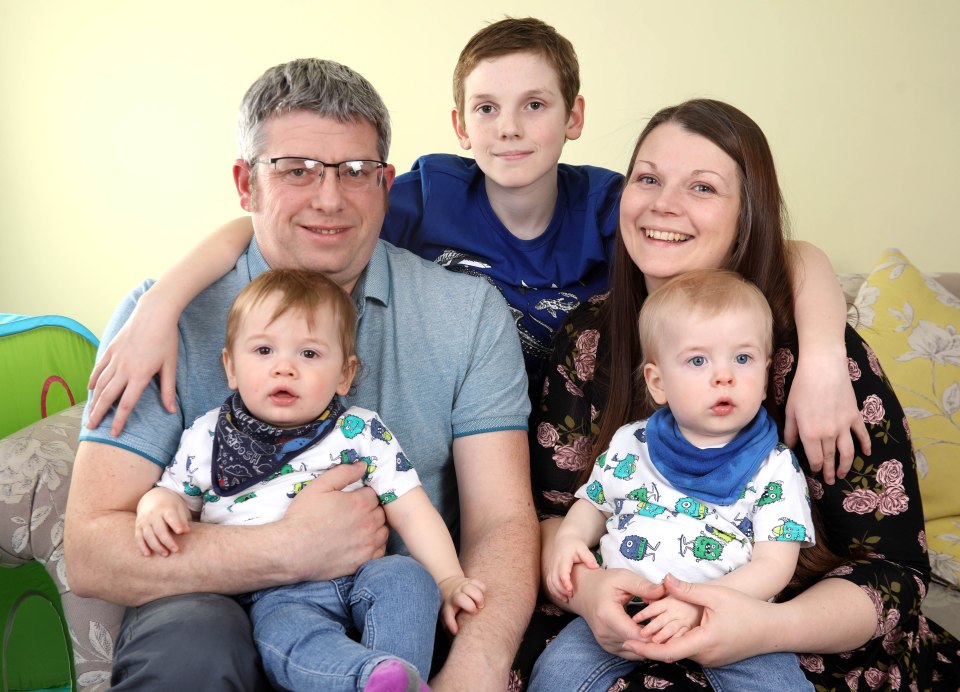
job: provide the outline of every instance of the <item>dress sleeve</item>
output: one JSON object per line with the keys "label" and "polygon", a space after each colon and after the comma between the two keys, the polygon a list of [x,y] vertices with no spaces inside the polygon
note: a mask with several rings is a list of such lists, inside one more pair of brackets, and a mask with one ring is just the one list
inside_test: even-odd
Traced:
{"label": "dress sleeve", "polygon": [[592,441],[599,431],[599,422],[593,400],[595,390],[594,375],[600,338],[598,330],[587,326],[598,309],[592,304],[586,304],[571,314],[557,333],[550,358],[547,362],[540,399],[534,403],[530,423],[531,478],[535,504],[540,518],[564,515],[575,499],[574,494],[580,485],[582,471],[592,462],[591,453]]}
{"label": "dress sleeve", "polygon": [[[878,637],[898,626],[910,630],[910,622],[916,622],[930,576],[918,476],[905,414],[873,351],[852,328],[847,327],[846,338],[849,373],[865,424],[872,440],[872,454],[867,458],[856,444],[853,466],[847,477],[829,485],[822,482],[822,475],[811,476],[801,444],[795,451],[808,476],[811,495],[823,523],[823,536],[818,536],[835,554],[854,556],[826,576],[846,579],[859,585],[874,601],[878,614]],[[796,348],[783,348],[776,353],[773,370],[775,400],[778,406],[784,407],[793,379],[797,357]]]}

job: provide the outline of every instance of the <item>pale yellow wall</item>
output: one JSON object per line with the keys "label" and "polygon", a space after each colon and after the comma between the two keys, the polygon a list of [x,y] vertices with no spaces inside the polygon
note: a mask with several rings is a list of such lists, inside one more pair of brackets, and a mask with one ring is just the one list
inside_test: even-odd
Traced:
{"label": "pale yellow wall", "polygon": [[395,137],[391,160],[403,171],[419,153],[456,150],[449,123],[450,75],[459,49],[476,29],[507,14],[541,16],[573,41],[580,56],[588,122],[582,139],[568,144],[564,160],[622,169],[645,118],[660,107],[695,95],[722,98],[750,113],[767,132],[777,158],[796,236],[819,243],[841,271],[870,268],[883,246],[898,246],[927,271],[960,269],[960,240],[952,206],[960,189],[960,96],[956,31],[960,24],[960,4],[952,0],[902,0],[773,2],[764,0],[653,2],[632,0],[597,2],[367,2],[135,1],[0,0],[0,311],[75,316],[99,335],[116,301],[141,278],[158,274],[201,234],[239,212],[231,179],[235,109],[247,86],[268,66],[300,56],[322,56],[345,62],[369,77],[392,109]]}

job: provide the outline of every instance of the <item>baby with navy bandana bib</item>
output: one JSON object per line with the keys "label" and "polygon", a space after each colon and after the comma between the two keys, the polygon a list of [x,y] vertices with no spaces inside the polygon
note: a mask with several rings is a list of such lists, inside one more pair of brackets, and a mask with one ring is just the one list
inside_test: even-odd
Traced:
{"label": "baby with navy bandana bib", "polygon": [[354,574],[325,582],[305,582],[243,594],[237,598],[249,608],[256,642],[268,676],[275,686],[288,689],[367,690],[374,692],[423,688],[430,669],[438,610],[449,632],[457,634],[456,616],[461,610],[474,614],[483,604],[484,584],[463,575],[449,531],[421,486],[416,472],[395,438],[374,411],[342,404],[360,364],[355,353],[355,309],[348,294],[322,274],[302,270],[269,270],[252,281],[236,298],[228,316],[223,361],[232,395],[219,407],[198,418],[183,434],[178,452],[154,489],[145,494],[137,507],[136,539],[144,555],[166,555],[178,549],[176,536],[190,530],[190,520],[226,524],[264,524],[280,520],[293,498],[324,471],[341,463],[363,463],[368,472],[346,491],[366,484],[378,494],[389,525],[404,541],[414,559],[398,554],[368,561]]}

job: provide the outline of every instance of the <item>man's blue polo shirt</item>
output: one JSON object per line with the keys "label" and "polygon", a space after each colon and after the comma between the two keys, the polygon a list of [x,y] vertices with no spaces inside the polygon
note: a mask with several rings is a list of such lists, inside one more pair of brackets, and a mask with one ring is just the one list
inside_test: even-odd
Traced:
{"label": "man's blue polo shirt", "polygon": [[[352,294],[358,311],[357,349],[362,367],[345,402],[377,411],[397,438],[419,475],[428,494],[453,530],[458,530],[458,496],[452,457],[452,438],[484,432],[511,429],[526,430],[529,410],[523,359],[505,301],[486,281],[446,270],[381,240]],[[177,373],[177,414],[168,414],[162,407],[156,380],[144,391],[119,438],[109,437],[111,413],[95,431],[83,430],[80,439],[118,445],[163,466],[172,459],[184,429],[203,413],[220,405],[229,393],[221,362],[227,312],[234,297],[248,282],[269,268],[254,239],[231,271],[189,303],[180,319]],[[101,340],[101,350],[112,340],[152,281],[144,282],[118,306]],[[525,463],[516,473],[530,473]]]}

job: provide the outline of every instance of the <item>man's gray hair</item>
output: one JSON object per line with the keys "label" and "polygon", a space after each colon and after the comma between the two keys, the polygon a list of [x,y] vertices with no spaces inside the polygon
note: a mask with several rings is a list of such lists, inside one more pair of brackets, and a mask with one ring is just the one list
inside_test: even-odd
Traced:
{"label": "man's gray hair", "polygon": [[[387,161],[391,136],[389,114],[379,94],[363,76],[346,66],[333,61],[314,58],[296,60],[270,68],[250,87],[241,103],[238,120],[238,156],[250,164],[261,155],[265,146],[263,126],[273,116],[300,110],[308,111],[343,122],[369,121],[375,128],[378,136],[377,149],[381,161]],[[309,155],[311,152],[282,152],[288,155]]]}

